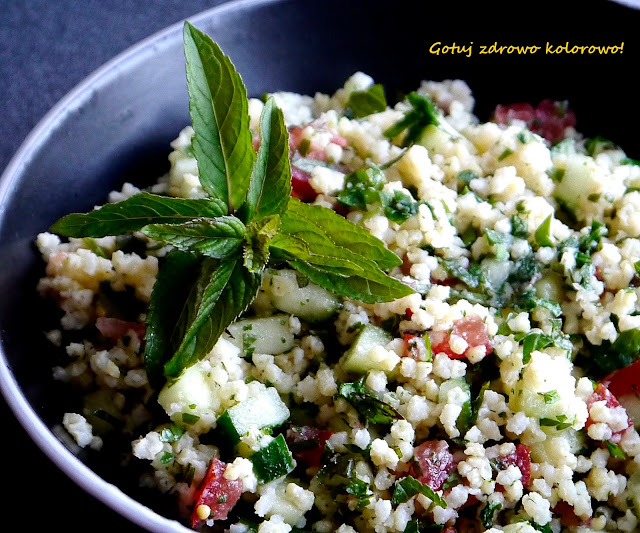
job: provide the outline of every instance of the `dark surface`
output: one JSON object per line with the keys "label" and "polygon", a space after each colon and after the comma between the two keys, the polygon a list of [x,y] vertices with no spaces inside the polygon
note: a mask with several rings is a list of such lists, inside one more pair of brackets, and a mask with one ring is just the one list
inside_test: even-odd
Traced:
{"label": "dark surface", "polygon": [[[521,21],[508,2],[495,4],[495,12],[476,14],[457,22],[440,7],[407,9],[398,12],[382,1],[369,8],[351,9],[346,2],[325,10],[317,7],[305,14],[325,33],[308,34],[309,19],[294,20],[292,14],[285,33],[275,25],[277,17],[254,22],[247,34],[247,48],[234,57],[252,92],[277,87],[306,91],[335,89],[337,82],[360,68],[399,90],[413,89],[408,79],[457,77],[468,80],[480,99],[479,114],[486,119],[491,106],[501,102],[529,100],[535,102],[545,97],[568,99],[578,114],[578,125],[589,134],[602,134],[623,144],[634,158],[640,156],[635,134],[640,118],[634,74],[640,57],[637,30],[640,14],[606,2],[537,3],[538,11]],[[172,23],[221,2],[208,1],[177,2],[166,0],[150,2],[15,0],[4,5],[0,26],[0,102],[4,135],[0,139],[0,168],[4,168],[28,132],[63,95],[99,66],[135,42]],[[7,460],[12,489],[4,507],[21,522],[21,529],[34,530],[38,524],[63,525],[67,531],[85,531],[89,520],[93,531],[140,531],[88,496],[55,468],[29,439],[2,401],[3,457],[20,448],[20,459]],[[479,44],[545,44],[546,39],[560,45],[567,41],[578,44],[625,44],[624,54],[616,56],[479,56]],[[39,207],[29,214],[28,223],[43,229],[51,222],[52,210],[43,215],[41,209],[64,210],[66,204],[77,204],[75,197],[63,199],[56,195],[52,209],[41,192],[31,200]],[[428,46],[439,40],[446,44],[475,42],[476,52],[472,57],[428,55]],[[274,60],[251,64],[252,50]],[[318,67],[323,55],[341,58],[333,64]],[[83,154],[74,154],[68,164],[77,165]],[[360,37],[351,43],[349,24]],[[242,32],[242,19],[228,33]],[[580,11],[580,24],[575,23],[576,12]]]}

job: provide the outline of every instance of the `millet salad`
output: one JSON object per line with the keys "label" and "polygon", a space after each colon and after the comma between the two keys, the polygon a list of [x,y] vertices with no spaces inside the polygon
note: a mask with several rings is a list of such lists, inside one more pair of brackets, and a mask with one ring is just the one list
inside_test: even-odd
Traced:
{"label": "millet salad", "polygon": [[[122,454],[124,463],[149,464],[139,481],[176,501],[176,517],[194,529],[243,533],[334,532],[637,532],[640,506],[640,419],[640,301],[640,164],[604,138],[584,138],[576,129],[576,116],[561,101],[497,106],[490,122],[478,121],[470,88],[460,80],[426,81],[400,102],[388,104],[383,87],[359,71],[332,95],[279,92],[248,99],[242,81],[215,42],[186,23],[185,47],[192,122],[171,144],[170,171],[145,191],[128,182],[91,213],[68,215],[36,239],[47,269],[37,289],[60,306],[60,323],[46,335],[65,352],[66,360],[54,368],[54,377],[77,390],[83,406],[65,414],[58,434],[71,448]],[[125,436],[126,450],[112,450]]]}

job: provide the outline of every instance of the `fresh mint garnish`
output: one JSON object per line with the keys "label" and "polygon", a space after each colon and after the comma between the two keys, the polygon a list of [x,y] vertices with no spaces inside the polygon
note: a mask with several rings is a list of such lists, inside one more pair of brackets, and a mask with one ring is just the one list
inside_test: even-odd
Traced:
{"label": "fresh mint garnish", "polygon": [[350,110],[355,118],[361,118],[376,113],[381,112],[386,110],[387,104],[383,86],[379,84],[375,84],[365,90],[355,91],[350,94],[346,107]]}
{"label": "fresh mint garnish", "polygon": [[[401,264],[401,260],[370,233],[327,208],[305,204],[291,197],[291,175],[288,133],[282,113],[272,97],[266,100],[260,120],[260,144],[256,155],[249,125],[247,90],[229,59],[212,39],[187,22],[183,25],[189,107],[194,133],[192,148],[198,164],[200,184],[209,197],[202,199],[183,199],[142,192],[118,203],[107,204],[88,213],[76,213],[65,216],[52,226],[52,231],[68,237],[103,237],[109,235],[124,235],[139,231],[158,242],[174,247],[162,261],[149,305],[145,343],[145,366],[152,382],[175,377],[210,351],[226,328],[249,307],[257,294],[265,267],[286,263],[313,282],[342,296],[369,303],[388,301],[410,294],[414,290],[384,272]],[[370,94],[357,96],[354,101],[380,107],[379,89],[374,89]],[[413,205],[405,206],[400,200],[396,209],[403,218]]]}

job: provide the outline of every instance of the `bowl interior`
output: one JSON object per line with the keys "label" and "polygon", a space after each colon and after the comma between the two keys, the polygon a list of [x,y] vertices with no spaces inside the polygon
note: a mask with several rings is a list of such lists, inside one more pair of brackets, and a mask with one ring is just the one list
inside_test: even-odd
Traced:
{"label": "bowl interior", "polygon": [[[486,120],[495,104],[522,101],[538,102],[546,97],[568,101],[578,116],[578,129],[589,136],[602,135],[623,146],[631,157],[640,158],[635,131],[640,120],[636,86],[629,75],[638,62],[637,37],[633,30],[640,20],[640,12],[612,2],[582,2],[579,23],[574,2],[541,2],[525,17],[516,14],[507,2],[478,3],[456,7],[454,14],[447,3],[325,0],[321,6],[308,1],[237,1],[189,19],[218,42],[239,70],[252,96],[279,89],[313,94],[317,91],[332,92],[358,69],[385,84],[389,100],[417,87],[421,79],[465,79],[475,93],[478,117]],[[74,402],[69,392],[50,380],[54,352],[41,333],[52,326],[53,310],[36,296],[35,287],[43,268],[33,244],[35,237],[59,217],[73,211],[85,211],[104,201],[108,192],[126,181],[147,185],[168,169],[169,143],[189,120],[183,59],[181,25],[176,25],[133,48],[83,83],[45,118],[8,167],[0,185],[0,347],[8,366],[30,407],[47,428],[55,425]],[[140,499],[132,475],[106,458],[83,453],[82,460],[107,480]],[[558,45],[619,45],[624,42],[623,53],[612,54],[545,53],[548,41],[555,50]],[[536,54],[480,53],[493,45],[540,45]],[[434,43],[472,48],[457,54],[436,54]],[[158,510],[154,499],[145,501]]]}

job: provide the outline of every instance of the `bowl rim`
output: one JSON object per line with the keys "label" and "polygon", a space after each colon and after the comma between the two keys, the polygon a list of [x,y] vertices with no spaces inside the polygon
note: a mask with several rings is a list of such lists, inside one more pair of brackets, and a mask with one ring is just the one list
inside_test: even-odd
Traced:
{"label": "bowl rim", "polygon": [[[181,34],[184,22],[188,20],[196,25],[203,21],[228,14],[270,4],[281,3],[287,0],[224,0],[223,3],[180,20],[144,38],[127,48],[93,71],[70,90],[42,117],[28,134],[12,157],[0,176],[0,225],[6,211],[7,201],[15,187],[15,183],[31,159],[68,116],[83,106],[93,91],[99,90],[119,75],[122,70],[127,70],[150,54],[156,55],[174,44]],[[182,533],[192,531],[174,519],[166,518],[125,493],[115,485],[108,482],[86,465],[67,448],[37,414],[23,393],[15,378],[5,354],[2,343],[0,343],[0,390],[10,410],[31,439],[56,466],[83,490],[131,522],[149,531]]]}

